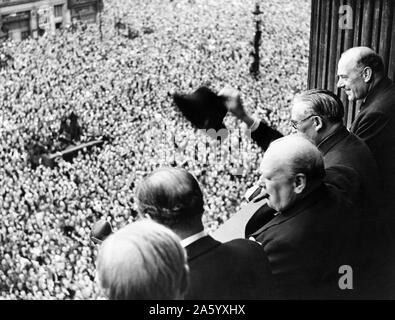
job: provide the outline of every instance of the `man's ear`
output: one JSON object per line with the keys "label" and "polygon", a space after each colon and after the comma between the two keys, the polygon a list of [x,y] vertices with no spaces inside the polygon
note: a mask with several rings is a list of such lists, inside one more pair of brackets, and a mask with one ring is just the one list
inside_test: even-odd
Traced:
{"label": "man's ear", "polygon": [[316,132],[320,131],[324,127],[324,123],[322,118],[318,116],[316,116],[313,118],[313,122],[315,127]]}
{"label": "man's ear", "polygon": [[295,175],[294,180],[294,189],[295,193],[300,194],[305,190],[307,186],[307,182],[306,175],[302,173],[299,173]]}
{"label": "man's ear", "polygon": [[367,67],[364,68],[362,72],[362,75],[364,79],[364,82],[367,83],[371,81],[372,79],[372,75],[373,73],[371,68],[367,66]]}

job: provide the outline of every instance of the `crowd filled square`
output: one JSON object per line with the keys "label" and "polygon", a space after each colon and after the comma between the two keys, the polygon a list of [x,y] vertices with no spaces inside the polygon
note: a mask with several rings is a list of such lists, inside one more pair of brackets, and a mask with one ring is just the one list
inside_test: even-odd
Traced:
{"label": "crowd filled square", "polygon": [[[203,188],[206,202],[204,224],[210,230],[214,230],[239,209],[243,194],[258,178],[258,168],[263,152],[246,137],[241,124],[229,116],[224,121],[232,133],[227,144],[219,146],[185,120],[175,107],[171,96],[173,92],[191,92],[204,84],[217,92],[227,84],[241,90],[247,109],[285,134],[289,132],[289,103],[295,94],[306,88],[308,62],[310,1],[260,1],[262,36],[260,50],[260,76],[254,79],[249,72],[255,30],[254,15],[255,1],[223,0],[143,0],[123,1],[107,0],[100,18],[102,23],[101,34],[99,25],[74,22],[72,26],[44,36],[19,42],[6,41],[1,44],[0,52],[7,61],[0,70],[0,278],[0,299],[96,299],[99,295],[95,279],[96,248],[89,238],[91,224],[98,219],[107,219],[116,230],[136,218],[134,195],[135,187],[143,177],[154,169],[164,165],[184,167],[196,176]],[[49,149],[55,133],[59,131],[61,119],[72,112],[77,115],[83,130],[82,142],[102,136],[112,137],[103,147],[80,153],[71,163],[60,159],[54,169],[40,165],[35,169],[29,164],[28,145],[35,142]]]}

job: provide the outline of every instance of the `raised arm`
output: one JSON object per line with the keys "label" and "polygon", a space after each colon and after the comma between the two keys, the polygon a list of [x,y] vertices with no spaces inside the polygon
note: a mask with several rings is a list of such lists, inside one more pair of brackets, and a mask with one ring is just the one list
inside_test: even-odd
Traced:
{"label": "raised arm", "polygon": [[240,92],[235,89],[228,87],[226,87],[219,92],[219,96],[224,98],[226,107],[230,113],[231,113],[238,119],[242,121],[246,124],[248,128],[251,132],[251,138],[264,150],[266,150],[269,144],[274,140],[279,138],[283,136],[280,132],[272,128],[264,122],[258,119],[254,119],[252,116],[248,114],[244,108],[241,97]]}

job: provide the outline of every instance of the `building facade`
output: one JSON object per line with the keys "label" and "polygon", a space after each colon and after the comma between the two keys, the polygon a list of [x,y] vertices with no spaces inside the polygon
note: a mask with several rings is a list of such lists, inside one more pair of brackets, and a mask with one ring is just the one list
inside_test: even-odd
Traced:
{"label": "building facade", "polygon": [[81,20],[87,22],[95,22],[97,18],[97,13],[101,7],[101,0],[0,0],[0,41],[9,38],[15,40],[22,40],[30,36],[36,38],[45,32],[49,32],[54,33],[56,29],[60,28],[67,27],[75,20]]}

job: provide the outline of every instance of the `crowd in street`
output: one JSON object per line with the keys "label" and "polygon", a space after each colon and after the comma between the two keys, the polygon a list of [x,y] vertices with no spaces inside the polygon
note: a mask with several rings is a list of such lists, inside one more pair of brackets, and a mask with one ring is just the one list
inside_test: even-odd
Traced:
{"label": "crowd in street", "polygon": [[[103,26],[101,35],[97,24],[82,24],[56,31],[56,36],[45,35],[37,39],[28,39],[21,42],[6,41],[0,45],[3,56],[9,58],[0,71],[0,299],[95,299],[100,295],[95,282],[95,266],[96,248],[89,238],[91,224],[100,219],[107,219],[115,230],[136,219],[135,188],[144,176],[160,166],[184,167],[196,176],[204,191],[206,203],[204,223],[208,230],[214,230],[239,209],[244,192],[259,178],[258,167],[263,152],[248,137],[242,124],[229,115],[224,121],[230,132],[229,138],[220,145],[186,121],[173,103],[172,92],[191,93],[203,84],[217,92],[228,84],[242,91],[244,104],[257,117],[264,119],[285,134],[289,132],[289,105],[292,97],[306,87],[308,61],[309,1],[298,3],[286,0],[261,3],[262,36],[260,50],[260,75],[256,80],[249,72],[255,25],[253,18],[254,1],[221,0],[171,1],[109,1],[101,16]],[[54,169],[40,165],[34,169],[29,165],[28,146],[33,142],[49,148],[60,126],[61,119],[73,112],[77,115],[83,131],[82,142],[105,135],[112,138],[102,146],[81,153],[71,162],[60,159]],[[115,25],[119,20],[136,33],[135,37],[129,38]]]}

